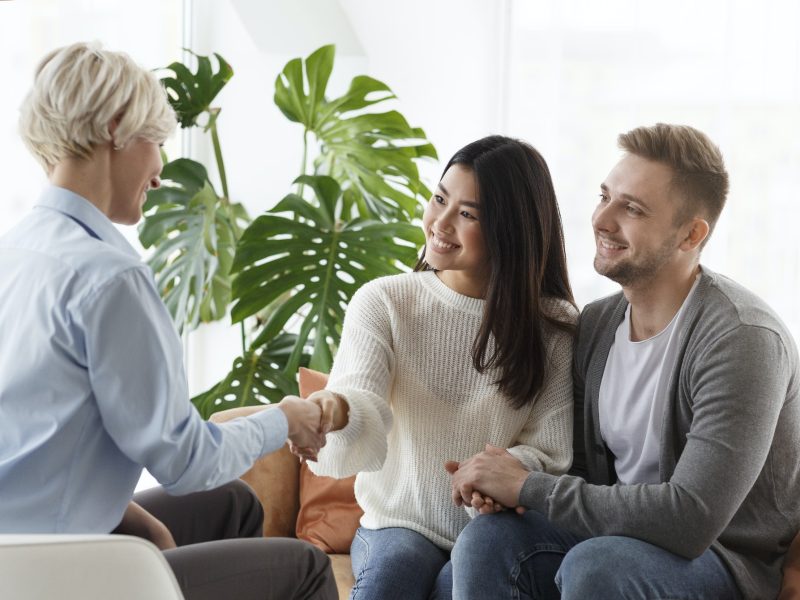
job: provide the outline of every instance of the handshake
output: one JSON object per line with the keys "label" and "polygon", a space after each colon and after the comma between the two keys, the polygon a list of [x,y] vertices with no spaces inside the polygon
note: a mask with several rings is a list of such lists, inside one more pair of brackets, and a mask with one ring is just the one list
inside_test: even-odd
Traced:
{"label": "handshake", "polygon": [[286,396],[278,405],[287,418],[288,426],[289,447],[293,454],[305,460],[316,460],[319,450],[325,445],[327,433],[341,429],[348,424],[348,404],[344,398],[327,390],[322,390],[311,394],[306,400],[296,396]]}

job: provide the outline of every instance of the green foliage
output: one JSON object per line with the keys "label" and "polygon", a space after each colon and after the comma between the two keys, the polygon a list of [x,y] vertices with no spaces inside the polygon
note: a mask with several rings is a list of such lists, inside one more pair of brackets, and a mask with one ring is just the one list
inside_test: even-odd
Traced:
{"label": "green foliage", "polygon": [[230,373],[221,381],[205,392],[192,399],[202,416],[206,419],[215,412],[225,409],[280,401],[287,394],[297,394],[297,386],[294,379],[285,375],[284,368],[288,357],[296,342],[295,335],[283,334],[271,340],[269,344],[248,351],[234,360]]}
{"label": "green foliage", "polygon": [[[233,321],[240,321],[275,303],[280,304],[265,322],[253,346],[265,343],[286,330],[290,320],[300,315],[301,319],[296,345],[285,367],[287,374],[295,373],[305,351],[310,351],[310,368],[328,372],[338,342],[347,302],[361,285],[379,276],[401,272],[400,266],[415,261],[417,249],[424,240],[418,227],[408,223],[355,219],[346,222],[342,217],[346,210],[338,183],[328,176],[301,176],[297,181],[313,191],[314,203],[290,193],[273,209],[255,220],[240,240],[233,269],[237,274],[234,284],[234,295],[237,301],[232,310]],[[289,213],[301,219],[285,217],[279,213]]]}
{"label": "green foliage", "polygon": [[[155,274],[157,286],[179,329],[186,325],[191,328],[196,327],[199,321],[208,322],[225,317],[231,298],[230,270],[233,260],[237,224],[228,217],[232,212],[223,209],[202,165],[187,159],[179,159],[166,165],[162,173],[164,180],[162,187],[149,193],[145,209],[147,216],[140,229],[139,239],[145,248],[154,247],[154,252],[148,261]],[[244,210],[237,206],[233,212]]]}
{"label": "green foliage", "polygon": [[426,141],[423,130],[410,126],[401,114],[395,111],[365,113],[362,109],[396,98],[389,87],[379,81],[367,76],[354,77],[345,95],[327,101],[324,94],[333,65],[334,47],[330,44],[314,52],[304,61],[298,58],[289,62],[276,80],[275,103],[290,120],[303,124],[307,132],[312,132],[321,144],[320,153],[315,163],[315,173],[329,175],[339,182],[350,203],[356,206],[361,217],[406,220],[417,215],[420,204],[431,194],[420,179],[415,160],[423,157],[436,158],[435,148]]}
{"label": "green foliage", "polygon": [[[242,327],[243,350],[224,379],[192,400],[204,416],[225,408],[270,402],[297,391],[295,376],[299,365],[329,371],[340,339],[345,309],[356,290],[368,280],[406,270],[414,263],[424,235],[413,221],[429,192],[418,176],[417,160],[437,156],[421,129],[412,127],[398,111],[373,112],[373,106],[396,98],[386,84],[366,76],[354,77],[346,94],[330,100],[325,94],[334,63],[334,46],[324,46],[305,59],[291,59],[276,80],[274,102],[287,118],[303,125],[304,153],[296,190],[252,222],[241,205],[230,202],[216,124],[220,111],[211,104],[234,72],[218,53],[216,72],[209,58],[198,55],[196,72],[178,62],[170,65],[163,81],[182,127],[203,127],[211,136],[223,194],[217,194],[202,164],[182,158],[165,165],[161,189],[150,191],[139,236],[144,246],[155,250],[149,261],[164,299],[179,328],[219,319],[230,312],[233,321]],[[306,174],[309,132],[318,145],[312,174]],[[245,344],[245,323],[252,325],[252,343]]]}
{"label": "green foliage", "polygon": [[160,79],[168,92],[171,104],[177,115],[182,129],[198,125],[198,119],[202,114],[211,112],[211,104],[222,89],[233,76],[233,71],[229,64],[218,54],[214,54],[218,65],[218,70],[214,73],[209,57],[192,54],[197,59],[197,71],[193,74],[184,64],[175,61],[165,68],[174,74]]}
{"label": "green foliage", "polygon": [[[196,161],[181,158],[166,164],[162,172],[162,187],[149,192],[144,209],[145,218],[138,231],[143,247],[156,249],[147,261],[153,270],[160,293],[179,330],[196,328],[200,322],[216,321],[226,316],[231,299],[231,283],[230,270],[237,241],[250,219],[242,205],[229,203],[226,189],[222,197],[218,195],[208,177],[205,167]],[[194,55],[199,65],[194,74],[183,64],[174,62],[166,69],[172,73],[161,80],[168,91],[168,97],[182,127],[195,127],[202,113],[207,115],[205,130],[211,133],[217,153],[217,166],[225,189],[224,167],[216,135],[216,119],[220,111],[210,105],[234,73],[222,56],[216,55],[218,70],[214,72],[208,57]]]}

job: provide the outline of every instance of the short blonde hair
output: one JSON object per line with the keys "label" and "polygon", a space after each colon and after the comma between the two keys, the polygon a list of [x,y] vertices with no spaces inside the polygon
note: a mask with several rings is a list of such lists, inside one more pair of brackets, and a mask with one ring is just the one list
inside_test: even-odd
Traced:
{"label": "short blonde hair", "polygon": [[640,127],[618,136],[619,147],[631,154],[668,165],[674,172],[672,188],[683,196],[684,202],[676,216],[681,222],[691,219],[699,212],[705,217],[712,232],[724,206],[729,188],[729,179],[720,150],[706,134],[690,126],[659,123],[650,127]]}
{"label": "short blonde hair", "polygon": [[[168,102],[166,92],[154,74],[140,67],[125,53],[105,50],[97,43],[77,43],[54,50],[46,55],[36,68],[34,83],[21,108],[19,127],[21,137],[29,149],[48,172],[66,157],[88,158],[98,144],[109,143],[120,148],[136,136],[160,144],[173,133],[177,123],[175,115]],[[116,119],[120,120],[113,136],[109,132],[109,124]]]}

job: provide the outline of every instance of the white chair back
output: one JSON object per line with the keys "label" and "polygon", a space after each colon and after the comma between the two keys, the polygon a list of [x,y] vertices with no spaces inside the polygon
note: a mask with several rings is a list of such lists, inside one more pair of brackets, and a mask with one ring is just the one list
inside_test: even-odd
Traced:
{"label": "white chair back", "polygon": [[39,600],[55,598],[64,600],[184,600],[172,571],[161,553],[152,543],[136,537],[117,535],[10,535],[0,535],[0,598],[18,600]]}

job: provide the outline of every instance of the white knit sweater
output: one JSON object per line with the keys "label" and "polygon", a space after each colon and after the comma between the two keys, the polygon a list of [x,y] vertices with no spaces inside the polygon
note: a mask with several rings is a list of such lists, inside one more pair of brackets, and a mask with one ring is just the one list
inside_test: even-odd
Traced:
{"label": "white knit sweater", "polygon": [[[342,336],[327,388],[345,397],[349,404],[349,423],[344,429],[330,434],[317,462],[309,465],[314,473],[342,478],[358,473],[355,487],[356,499],[365,512],[360,524],[366,528],[403,527],[416,531],[448,551],[469,519],[468,513],[452,504],[445,460],[463,460],[483,450],[487,442],[510,450],[526,467],[560,475],[571,465],[572,425],[571,338],[565,333],[554,333],[548,341],[549,371],[535,403],[514,411],[493,382],[498,372],[478,373],[472,364],[471,349],[482,320],[483,301],[458,294],[443,284],[433,271],[380,278],[363,286],[354,296],[347,310]],[[559,301],[552,303],[553,313],[574,321],[578,315],[572,305]]]}

